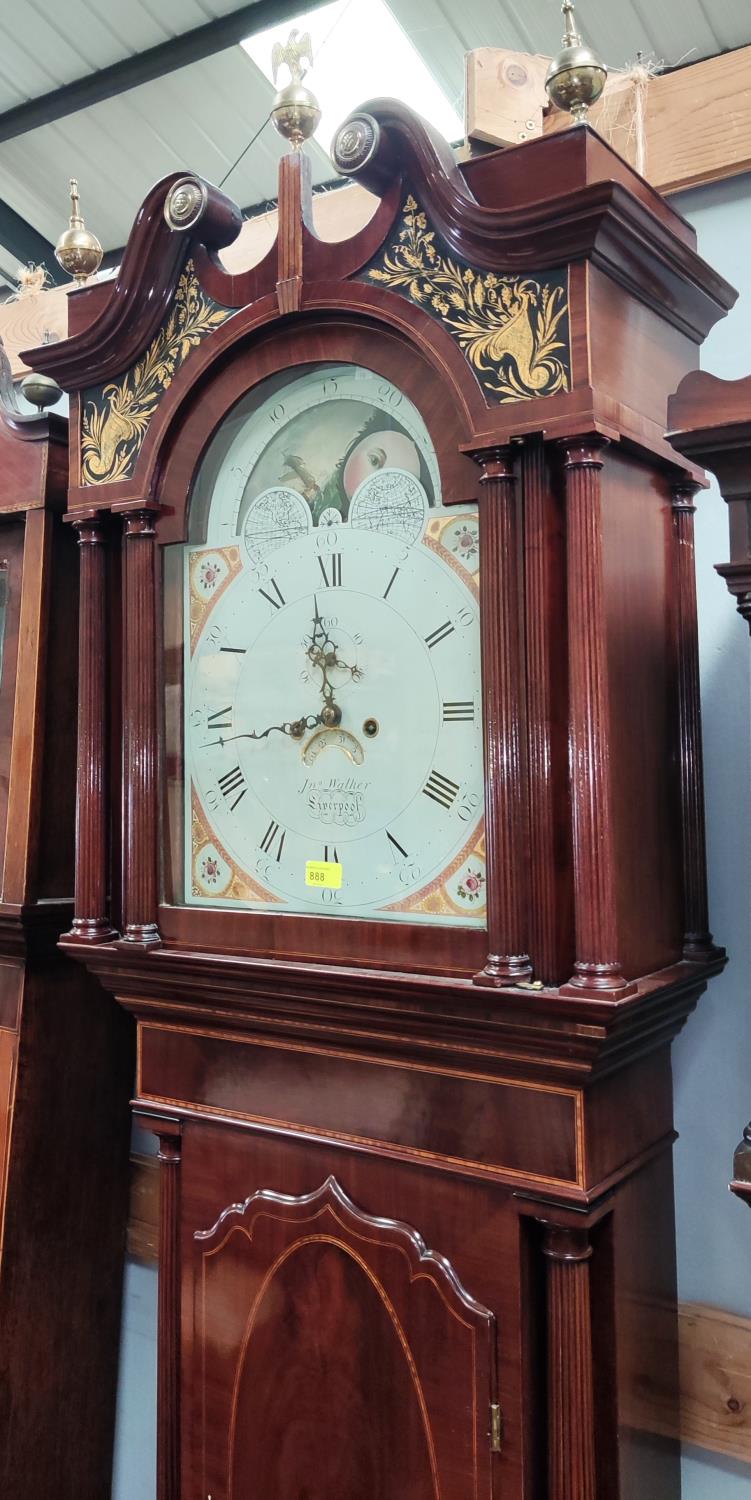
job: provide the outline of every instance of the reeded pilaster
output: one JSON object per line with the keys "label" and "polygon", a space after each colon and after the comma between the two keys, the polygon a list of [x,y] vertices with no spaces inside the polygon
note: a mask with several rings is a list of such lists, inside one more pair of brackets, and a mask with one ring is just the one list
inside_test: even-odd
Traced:
{"label": "reeded pilaster", "polygon": [[158,738],[154,644],[156,631],[155,585],[155,530],[151,511],[140,509],[124,514],[123,551],[123,813],[124,928],[123,942],[147,945],[159,940],[157,921],[158,886],[157,875],[157,742]]}
{"label": "reeded pilaster", "polygon": [[596,1470],[594,1436],[594,1396],[589,1262],[592,1252],[587,1230],[547,1224],[544,1231],[543,1252],[547,1261],[547,1328],[548,1460],[549,1500],[596,1500]]}
{"label": "reeded pilaster", "polygon": [[107,573],[106,542],[102,518],[96,513],[74,523],[78,538],[80,567],[79,600],[78,756],[77,761],[76,840],[74,919],[69,941],[100,943],[116,936],[107,915],[109,857],[107,809],[107,744],[108,740],[106,583]]}
{"label": "reeded pilaster", "polygon": [[523,676],[521,654],[516,482],[511,447],[474,453],[482,469],[479,509],[482,679],[486,801],[486,847],[488,882],[488,958],[474,982],[500,985],[528,978],[533,973],[525,936],[525,898],[527,867],[527,834],[524,807],[526,787],[522,763]]}
{"label": "reeded pilaster", "polygon": [[604,601],[601,498],[604,440],[568,441],[563,446],[566,502],[569,663],[569,752],[572,807],[576,943],[574,973],[567,988],[600,992],[621,989],[625,984],[619,961],[616,909],[616,858],[611,799],[611,777],[608,745],[610,736],[606,620]]}

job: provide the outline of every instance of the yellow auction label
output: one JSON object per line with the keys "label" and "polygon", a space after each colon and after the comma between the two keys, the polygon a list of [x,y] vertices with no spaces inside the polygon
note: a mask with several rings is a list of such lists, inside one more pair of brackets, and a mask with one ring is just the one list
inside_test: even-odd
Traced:
{"label": "yellow auction label", "polygon": [[343,868],[341,863],[326,861],[311,861],[306,861],[305,876],[305,885],[321,888],[340,889],[342,885]]}

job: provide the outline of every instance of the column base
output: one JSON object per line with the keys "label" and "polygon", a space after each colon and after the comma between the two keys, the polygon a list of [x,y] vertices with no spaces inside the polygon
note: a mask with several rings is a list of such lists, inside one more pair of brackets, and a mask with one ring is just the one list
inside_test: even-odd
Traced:
{"label": "column base", "polygon": [[500,987],[517,984],[519,981],[531,979],[533,972],[531,960],[527,954],[515,955],[500,955],[490,954],[483,969],[473,976],[473,984],[491,987]]}
{"label": "column base", "polygon": [[119,948],[131,950],[135,947],[147,948],[161,944],[161,935],[155,922],[147,924],[128,924],[116,945]]}
{"label": "column base", "polygon": [[108,943],[112,942],[120,936],[106,918],[80,918],[76,917],[69,932],[61,935],[60,942],[85,945]]}
{"label": "column base", "polygon": [[691,962],[710,962],[714,960],[725,959],[726,953],[723,948],[715,944],[711,933],[687,933],[684,938],[682,953],[683,960]]}
{"label": "column base", "polygon": [[574,968],[574,972],[570,980],[560,988],[559,993],[563,996],[572,996],[614,994],[620,999],[636,993],[638,988],[635,982],[626,980],[617,964],[576,963]]}

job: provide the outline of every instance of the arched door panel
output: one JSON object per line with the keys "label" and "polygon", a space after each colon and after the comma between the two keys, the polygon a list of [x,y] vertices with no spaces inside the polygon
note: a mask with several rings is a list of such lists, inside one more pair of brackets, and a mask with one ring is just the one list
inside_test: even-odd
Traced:
{"label": "arched door panel", "polygon": [[346,1500],[488,1500],[491,1495],[490,1407],[495,1398],[495,1319],[465,1291],[447,1260],[427,1248],[412,1226],[362,1213],[333,1178],[298,1198],[264,1188],[224,1210],[212,1228],[195,1232],[194,1353],[202,1431],[193,1451],[201,1456],[201,1474],[195,1476],[196,1500]]}

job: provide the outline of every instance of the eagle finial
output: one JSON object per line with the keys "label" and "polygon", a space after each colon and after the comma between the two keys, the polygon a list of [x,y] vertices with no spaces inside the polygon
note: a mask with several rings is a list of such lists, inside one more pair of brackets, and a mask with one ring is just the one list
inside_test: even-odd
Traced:
{"label": "eagle finial", "polygon": [[302,66],[304,59],[312,68],[313,56],[311,37],[309,31],[302,34],[294,27],[285,45],[277,41],[272,48],[272,67],[273,83],[277,83],[279,69],[284,65],[289,69],[290,82],[278,91],[272,104],[271,117],[276,128],[296,150],[312,135],[320,122],[321,112],[314,95],[302,84],[308,70]]}
{"label": "eagle finial", "polygon": [[313,62],[312,45],[310,33],[306,32],[301,35],[297,28],[293,28],[285,45],[275,42],[272,52],[272,73],[274,85],[276,84],[279,70],[282,65],[286,65],[289,70],[291,83],[300,85],[308,69],[300,66],[305,59],[312,68]]}

